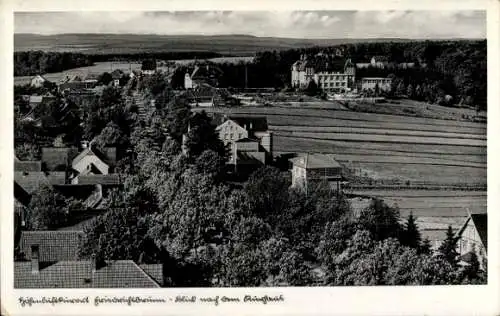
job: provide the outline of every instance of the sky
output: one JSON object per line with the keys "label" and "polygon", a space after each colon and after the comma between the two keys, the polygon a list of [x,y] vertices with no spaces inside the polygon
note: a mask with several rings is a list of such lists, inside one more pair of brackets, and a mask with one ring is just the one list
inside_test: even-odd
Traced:
{"label": "sky", "polygon": [[119,33],[142,34],[183,35],[189,34],[204,35],[241,34],[259,36],[298,38],[371,38],[384,37],[413,38],[486,38],[486,11],[444,11],[274,11],[178,11],[174,12],[154,11],[147,12],[139,11],[108,12],[90,11],[48,12],[16,12],[14,20],[15,33],[57,34],[66,33]]}

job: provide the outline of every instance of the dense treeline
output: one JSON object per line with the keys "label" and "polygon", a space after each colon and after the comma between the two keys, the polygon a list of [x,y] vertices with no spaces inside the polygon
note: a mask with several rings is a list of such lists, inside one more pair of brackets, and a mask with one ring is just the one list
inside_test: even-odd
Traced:
{"label": "dense treeline", "polygon": [[26,52],[14,52],[14,76],[23,76],[56,72],[79,67],[90,66],[94,63],[90,56],[80,53],[58,52],[28,51]]}
{"label": "dense treeline", "polygon": [[[62,135],[62,143],[70,144],[80,138],[95,139],[97,146],[117,146],[127,149],[117,164],[117,171],[127,175],[123,189],[111,192],[103,203],[109,211],[91,221],[79,252],[83,259],[95,254],[100,265],[106,260],[127,259],[145,263],[160,263],[164,265],[164,286],[186,287],[191,286],[372,285],[485,283],[485,273],[478,271],[478,264],[466,269],[458,267],[451,234],[436,257],[431,254],[428,241],[421,239],[414,217],[409,217],[404,225],[400,224],[398,211],[377,200],[359,213],[353,211],[344,195],[331,192],[328,185],[321,184],[306,195],[302,191],[290,189],[290,177],[274,167],[265,167],[257,171],[245,182],[238,186],[226,179],[225,168],[228,155],[206,113],[192,115],[185,99],[174,94],[161,73],[144,79],[133,79],[123,87],[106,87],[102,94],[94,99],[74,99],[66,107],[56,106],[41,107],[37,117],[48,117],[38,124],[21,119],[26,110],[16,101],[16,152],[36,156],[36,148],[42,145],[37,135],[44,131],[45,137],[55,140]],[[55,229],[67,222],[72,210],[81,208],[79,201],[66,199],[49,187],[41,187],[34,195],[28,216],[31,229]],[[127,96],[135,90],[141,91],[148,100],[155,100],[155,111],[140,120],[136,108],[125,103]],[[49,117],[68,107],[78,120],[62,130],[51,130]],[[14,95],[25,93],[24,88],[18,88]],[[67,116],[60,119],[66,123]],[[63,101],[56,99],[55,105]]]}
{"label": "dense treeline", "polygon": [[[224,87],[250,88],[273,87],[279,89],[289,87],[291,80],[291,65],[300,58],[302,54],[310,56],[320,53],[324,56],[335,55],[328,61],[332,64],[343,58],[350,58],[355,63],[368,63],[372,56],[382,56],[388,59],[392,64],[405,63],[415,63],[414,68],[391,67],[358,69],[356,77],[374,76],[383,77],[392,76],[394,80],[394,93],[402,91],[411,98],[447,105],[463,105],[476,106],[482,110],[486,110],[486,101],[487,83],[486,41],[422,41],[371,43],[362,43],[343,45],[331,47],[316,47],[304,49],[258,52],[253,63],[243,63],[233,64],[229,63],[217,64],[224,73],[219,84]],[[185,69],[178,69],[179,87],[182,80]],[[342,52],[343,57],[338,57],[334,54]]]}

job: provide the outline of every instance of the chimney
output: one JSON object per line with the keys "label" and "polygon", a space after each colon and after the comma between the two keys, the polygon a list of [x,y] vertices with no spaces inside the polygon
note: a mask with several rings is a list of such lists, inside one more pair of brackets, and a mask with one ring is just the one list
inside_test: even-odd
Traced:
{"label": "chimney", "polygon": [[97,261],[96,256],[96,255],[94,252],[91,256],[90,269],[91,274],[95,273],[97,264],[96,259]]}
{"label": "chimney", "polygon": [[31,248],[31,269],[33,274],[38,274],[39,272],[39,245],[32,245]]}

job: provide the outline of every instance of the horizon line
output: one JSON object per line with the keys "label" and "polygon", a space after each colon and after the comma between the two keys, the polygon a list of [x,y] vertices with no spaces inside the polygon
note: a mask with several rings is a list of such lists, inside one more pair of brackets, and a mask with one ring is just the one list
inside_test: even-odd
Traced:
{"label": "horizon line", "polygon": [[349,39],[360,39],[364,40],[383,39],[392,39],[415,40],[487,40],[487,37],[379,37],[332,37],[322,38],[300,37],[267,36],[260,36],[249,34],[228,33],[220,34],[196,34],[192,33],[186,34],[170,34],[148,33],[130,33],[126,32],[120,33],[99,33],[91,32],[87,33],[81,32],[59,33],[48,34],[38,33],[27,33],[21,32],[17,34],[14,30],[14,35],[24,35],[47,36],[74,35],[125,35],[148,36],[182,36],[189,37],[193,36],[208,37],[218,37],[227,36],[261,38],[274,38],[289,39],[312,40],[326,40]]}

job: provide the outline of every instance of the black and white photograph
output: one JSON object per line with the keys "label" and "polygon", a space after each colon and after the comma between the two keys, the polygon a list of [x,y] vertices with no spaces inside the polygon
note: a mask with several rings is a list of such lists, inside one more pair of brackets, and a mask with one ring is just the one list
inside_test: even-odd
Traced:
{"label": "black and white photograph", "polygon": [[408,286],[475,286],[488,284],[488,192],[487,161],[488,89],[487,10],[285,10],[281,10],[13,11],[13,84],[12,88],[13,168],[12,276],[14,289],[46,289],[258,288]]}

